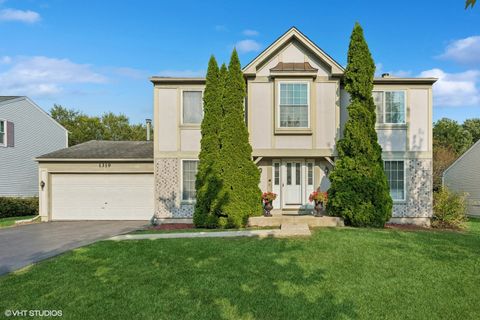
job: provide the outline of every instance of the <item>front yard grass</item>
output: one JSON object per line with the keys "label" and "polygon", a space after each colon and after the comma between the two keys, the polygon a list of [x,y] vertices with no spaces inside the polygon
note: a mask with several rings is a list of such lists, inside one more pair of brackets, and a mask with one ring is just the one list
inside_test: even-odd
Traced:
{"label": "front yard grass", "polygon": [[470,230],[462,232],[444,231],[414,231],[337,228],[316,229],[310,238],[277,239],[229,238],[171,239],[115,242],[105,241],[81,248],[9,275],[0,277],[0,315],[7,309],[61,310],[65,319],[478,319],[480,312],[480,220],[470,220]]}
{"label": "front yard grass", "polygon": [[16,220],[23,220],[30,219],[34,217],[34,215],[30,215],[32,216],[19,216],[15,217],[1,218],[0,221],[0,228],[9,227],[14,225]]}

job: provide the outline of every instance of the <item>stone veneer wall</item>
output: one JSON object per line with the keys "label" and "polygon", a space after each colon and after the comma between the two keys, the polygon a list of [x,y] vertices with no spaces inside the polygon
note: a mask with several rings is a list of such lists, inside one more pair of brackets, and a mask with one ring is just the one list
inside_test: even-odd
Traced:
{"label": "stone veneer wall", "polygon": [[[432,216],[433,212],[433,192],[432,169],[432,159],[406,159],[406,201],[403,203],[394,203],[392,218],[428,218]],[[180,192],[180,160],[176,158],[164,158],[155,160],[155,218],[192,218],[193,214],[194,206],[190,204],[182,204]]]}
{"label": "stone veneer wall", "polygon": [[405,159],[406,177],[406,201],[403,203],[394,203],[392,218],[427,218],[432,217],[433,211],[433,191],[432,168],[432,159]]}
{"label": "stone veneer wall", "polygon": [[192,218],[193,214],[194,206],[190,204],[181,204],[180,185],[180,160],[176,158],[164,158],[155,160],[155,218]]}

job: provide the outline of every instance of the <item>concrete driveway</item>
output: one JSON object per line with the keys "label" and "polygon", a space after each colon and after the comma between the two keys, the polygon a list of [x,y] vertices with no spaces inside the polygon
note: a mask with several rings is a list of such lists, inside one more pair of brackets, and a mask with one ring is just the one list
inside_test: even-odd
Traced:
{"label": "concrete driveway", "polygon": [[27,225],[9,228],[0,229],[0,274],[7,273],[39,261],[88,244],[92,243],[96,241],[136,230],[147,224],[149,221],[74,221],[70,222],[51,222]]}

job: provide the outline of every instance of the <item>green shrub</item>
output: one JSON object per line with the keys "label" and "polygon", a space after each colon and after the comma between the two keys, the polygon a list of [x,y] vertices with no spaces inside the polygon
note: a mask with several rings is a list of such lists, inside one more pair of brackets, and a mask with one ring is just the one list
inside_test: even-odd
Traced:
{"label": "green shrub", "polygon": [[434,193],[434,215],[432,219],[432,227],[439,228],[464,228],[467,221],[466,211],[467,212],[466,193],[459,193],[451,191],[444,187]]}
{"label": "green shrub", "polygon": [[13,197],[0,197],[0,218],[20,216],[38,215],[39,211],[39,202],[38,197],[29,197],[25,198]]}

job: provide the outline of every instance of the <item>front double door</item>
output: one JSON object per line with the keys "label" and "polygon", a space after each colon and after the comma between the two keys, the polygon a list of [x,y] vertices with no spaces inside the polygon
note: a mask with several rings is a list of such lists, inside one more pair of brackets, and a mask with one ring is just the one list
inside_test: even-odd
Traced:
{"label": "front double door", "polygon": [[314,164],[313,160],[293,159],[281,159],[273,162],[273,189],[278,195],[276,206],[286,209],[302,208],[308,206],[308,196],[311,191],[313,191],[314,169]]}

